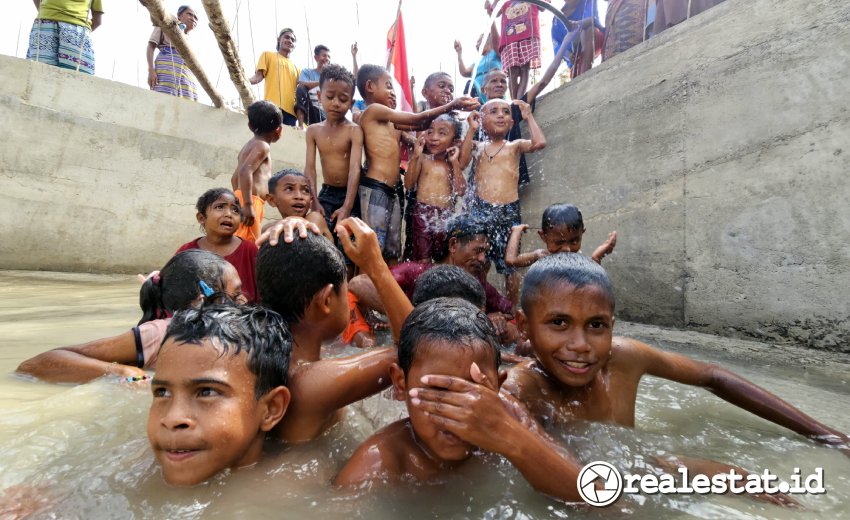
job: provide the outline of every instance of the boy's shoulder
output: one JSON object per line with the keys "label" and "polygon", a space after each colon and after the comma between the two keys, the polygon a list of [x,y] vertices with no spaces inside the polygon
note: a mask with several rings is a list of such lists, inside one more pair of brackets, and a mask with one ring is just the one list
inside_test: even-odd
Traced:
{"label": "boy's shoulder", "polygon": [[365,440],[354,452],[335,479],[334,484],[338,486],[352,486],[363,482],[379,480],[385,481],[398,480],[405,472],[404,462],[410,455],[413,450],[419,450],[418,446],[413,442],[409,417],[395,422],[383,428]]}
{"label": "boy's shoulder", "polygon": [[614,336],[612,340],[611,350],[608,365],[608,370],[613,373],[630,373],[640,377],[651,363],[656,362],[661,351],[637,339],[621,336]]}

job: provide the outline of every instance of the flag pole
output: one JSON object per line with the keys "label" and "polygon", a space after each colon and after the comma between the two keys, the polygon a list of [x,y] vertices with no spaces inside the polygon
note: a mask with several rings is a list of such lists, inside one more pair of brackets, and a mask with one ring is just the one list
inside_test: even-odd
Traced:
{"label": "flag pole", "polygon": [[396,40],[401,9],[402,4],[402,0],[399,0],[397,12],[394,25],[393,26],[393,30],[390,48],[388,52],[387,62],[386,69],[389,70],[392,61]]}

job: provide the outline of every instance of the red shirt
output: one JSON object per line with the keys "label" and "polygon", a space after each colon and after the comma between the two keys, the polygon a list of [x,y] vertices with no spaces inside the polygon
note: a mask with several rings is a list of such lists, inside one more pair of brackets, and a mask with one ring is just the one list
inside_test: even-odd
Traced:
{"label": "red shirt", "polygon": [[[234,252],[223,258],[234,266],[240,277],[242,284],[242,292],[249,302],[257,302],[258,300],[256,288],[255,273],[256,258],[258,250],[257,246],[251,241],[240,239],[241,243]],[[176,253],[191,249],[201,249],[198,244],[199,238],[181,246]]]}
{"label": "red shirt", "polygon": [[[416,281],[422,274],[437,264],[413,262],[404,262],[390,268],[391,273],[408,298],[412,299]],[[485,313],[501,312],[507,314],[511,313],[512,307],[511,301],[500,294],[497,289],[490,284],[485,280],[478,279],[485,291],[486,298]]]}
{"label": "red shirt", "polygon": [[539,23],[539,9],[536,5],[525,2],[517,1],[512,1],[503,5],[501,15],[500,50],[510,44],[533,38],[541,39],[541,35]]}

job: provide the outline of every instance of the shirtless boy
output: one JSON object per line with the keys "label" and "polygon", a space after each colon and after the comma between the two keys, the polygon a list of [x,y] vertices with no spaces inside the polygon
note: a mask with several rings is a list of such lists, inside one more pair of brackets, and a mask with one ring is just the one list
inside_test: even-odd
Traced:
{"label": "shirtless boy", "polygon": [[[321,359],[321,345],[334,339],[345,329],[349,318],[346,275],[342,254],[328,241],[316,235],[319,229],[301,219],[290,217],[269,229],[270,240],[260,248],[256,265],[257,287],[263,304],[282,315],[293,334],[292,360],[289,369],[289,386],[293,399],[286,416],[272,433],[286,442],[302,442],[315,438],[340,419],[344,407],[379,391],[389,385],[389,368],[397,359],[396,348],[374,349],[355,356]],[[387,307],[389,322],[397,338],[403,320],[413,307],[393,277],[382,257],[374,232],[359,219],[352,217],[338,224],[336,231],[344,246],[346,254],[374,281],[381,298]],[[301,227],[301,238],[293,238],[291,227],[294,222]],[[274,245],[282,228],[285,234],[285,243]],[[308,226],[314,233],[307,233]]]}
{"label": "shirtless boy", "polygon": [[284,169],[274,174],[268,181],[268,193],[266,197],[269,204],[278,210],[282,218],[293,217],[301,217],[314,224],[319,228],[320,234],[332,242],[334,239],[326,224],[324,217],[317,211],[311,211],[311,206],[315,198],[309,179],[301,171],[294,169]]}
{"label": "shirtless boy", "polygon": [[566,421],[574,419],[611,422],[630,427],[634,426],[636,396],[642,375],[651,375],[685,384],[704,387],[719,397],[754,414],[820,442],[850,450],[848,436],[816,421],[774,395],[727,370],[680,355],[659,350],[634,339],[612,336],[614,307],[613,289],[603,268],[587,257],[573,253],[561,253],[541,259],[530,268],[525,277],[522,294],[522,310],[518,316],[519,325],[526,331],[537,359],[513,367],[503,388],[524,403],[538,420]]}
{"label": "shirtless boy", "polygon": [[[576,477],[580,468],[573,458],[561,451],[532,425],[522,407],[505,404],[498,396],[499,340],[486,315],[467,301],[455,298],[437,298],[419,304],[405,321],[401,334],[398,363],[392,365],[391,374],[396,399],[406,401],[409,417],[389,425],[368,438],[355,452],[335,479],[335,485],[343,487],[363,486],[376,482],[390,484],[413,481],[426,482],[440,478],[471,457],[477,446],[485,450],[500,453],[513,463],[538,490],[569,500],[577,500]],[[442,415],[449,416],[456,414],[474,418],[478,432],[472,435],[455,429],[456,421],[436,422],[431,419],[431,410],[422,407],[421,395],[429,391],[426,384],[429,374],[451,375],[461,389],[464,382],[481,389],[474,399],[449,400],[439,404]],[[470,440],[462,440],[458,434]]]}
{"label": "shirtless boy", "polygon": [[171,321],[159,352],[156,370],[151,386],[153,398],[148,417],[147,436],[166,483],[178,486],[193,486],[205,481],[227,468],[237,469],[255,464],[261,457],[266,436],[285,414],[290,400],[287,377],[292,337],[278,314],[260,307],[225,304],[205,305],[201,308],[177,312]]}
{"label": "shirtless boy", "polygon": [[519,139],[508,142],[507,137],[513,125],[510,104],[502,99],[490,99],[482,108],[482,126],[491,141],[478,143],[477,158],[472,170],[473,188],[466,206],[472,216],[489,224],[490,249],[488,255],[499,273],[505,275],[508,296],[513,302],[517,302],[518,280],[514,269],[505,263],[505,252],[511,228],[521,222],[518,184],[520,158],[522,154],[539,150],[545,147],[546,141],[542,131],[534,119],[531,108],[528,104],[518,100],[513,101],[519,108],[528,125],[531,140]]}
{"label": "shirtless boy", "polygon": [[264,212],[264,203],[266,198],[268,181],[271,174],[270,144],[279,141],[282,131],[282,112],[276,105],[267,101],[257,101],[247,108],[249,127],[255,136],[239,151],[237,167],[231,178],[232,187],[242,207],[243,219],[235,236],[254,242],[259,236]]}
{"label": "shirtless boy", "polygon": [[416,194],[412,210],[412,224],[410,232],[412,236],[412,249],[411,260],[429,262],[438,258],[444,249],[446,236],[444,226],[454,213],[456,198],[465,194],[466,182],[462,174],[463,166],[460,162],[460,151],[458,147],[463,124],[450,114],[443,114],[432,121],[429,129],[418,136],[404,181],[405,189]]}
{"label": "shirtless boy", "polygon": [[401,252],[401,211],[396,188],[400,177],[400,135],[402,130],[424,130],[432,120],[441,114],[454,110],[472,110],[478,107],[478,101],[468,97],[456,99],[445,105],[415,114],[395,110],[396,98],[391,77],[384,68],[376,65],[362,65],[358,71],[357,86],[367,105],[360,118],[360,124],[363,131],[366,162],[359,190],[361,213],[364,221],[375,230],[385,258],[393,262],[397,260]]}

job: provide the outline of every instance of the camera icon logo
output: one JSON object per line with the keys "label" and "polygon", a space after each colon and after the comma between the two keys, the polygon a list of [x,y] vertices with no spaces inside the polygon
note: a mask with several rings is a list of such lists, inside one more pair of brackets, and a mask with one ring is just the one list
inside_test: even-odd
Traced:
{"label": "camera icon logo", "polygon": [[603,507],[611,504],[618,499],[623,489],[623,478],[617,469],[609,463],[601,461],[594,461],[583,467],[578,476],[577,480],[579,493],[583,500],[590,505],[597,507]]}

